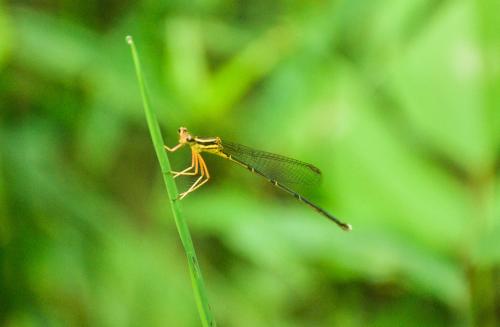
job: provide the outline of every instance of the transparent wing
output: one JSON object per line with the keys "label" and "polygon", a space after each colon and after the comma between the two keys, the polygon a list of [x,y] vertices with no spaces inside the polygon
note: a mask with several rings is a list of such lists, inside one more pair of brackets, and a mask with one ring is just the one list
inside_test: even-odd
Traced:
{"label": "transparent wing", "polygon": [[254,168],[270,178],[284,184],[293,184],[309,186],[317,186],[321,180],[321,171],[314,165],[283,156],[255,149],[239,144],[227,141],[222,141],[223,152]]}

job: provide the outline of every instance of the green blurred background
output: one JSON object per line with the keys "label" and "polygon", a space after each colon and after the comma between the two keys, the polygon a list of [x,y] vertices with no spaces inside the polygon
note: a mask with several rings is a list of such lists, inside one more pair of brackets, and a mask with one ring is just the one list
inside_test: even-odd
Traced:
{"label": "green blurred background", "polygon": [[[306,194],[354,226],[349,234],[247,171],[215,157],[207,158],[213,180],[181,203],[190,226],[216,320],[220,326],[498,326],[500,322],[500,197],[499,193],[500,113],[500,2],[492,0],[257,1],[75,1],[0,1],[0,326],[196,326],[200,325],[186,264],[146,125],[126,35],[133,35],[141,56],[153,105],[158,114],[167,145],[177,144],[176,128],[186,125],[195,135],[223,137],[247,145],[311,162],[323,170],[323,186]],[[191,162],[188,149],[170,156],[175,169],[185,168]],[[193,181],[186,177],[177,183],[182,191]]]}

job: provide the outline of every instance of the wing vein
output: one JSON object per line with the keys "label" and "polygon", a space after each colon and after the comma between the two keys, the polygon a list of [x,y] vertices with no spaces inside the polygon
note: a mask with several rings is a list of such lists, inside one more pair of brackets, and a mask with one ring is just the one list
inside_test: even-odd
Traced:
{"label": "wing vein", "polygon": [[280,155],[264,151],[258,150],[239,144],[228,141],[222,141],[223,152],[239,160],[260,171],[270,178],[284,184],[296,184],[310,186],[317,186],[321,180],[321,171],[314,165]]}

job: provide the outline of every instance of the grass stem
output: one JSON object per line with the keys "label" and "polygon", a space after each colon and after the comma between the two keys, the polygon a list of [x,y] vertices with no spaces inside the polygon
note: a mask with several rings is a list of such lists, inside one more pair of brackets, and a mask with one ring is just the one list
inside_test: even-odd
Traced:
{"label": "grass stem", "polygon": [[143,77],[139,57],[135,45],[131,36],[127,36],[126,40],[131,49],[133,59],[138,80],[147,122],[156,154],[160,165],[164,181],[168,194],[174,218],[177,228],[188,262],[188,266],[191,278],[193,289],[198,310],[203,326],[215,326],[216,324],[209,305],[205,287],[188,227],[180,208],[177,188],[173,178],[170,172],[171,168],[167,154],[163,149],[164,144],[156,114],[151,107],[145,83]]}

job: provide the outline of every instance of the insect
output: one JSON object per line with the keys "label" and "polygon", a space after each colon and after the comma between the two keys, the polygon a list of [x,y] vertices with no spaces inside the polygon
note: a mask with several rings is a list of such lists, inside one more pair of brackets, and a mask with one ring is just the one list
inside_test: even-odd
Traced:
{"label": "insect", "polygon": [[321,171],[313,165],[297,160],[283,156],[259,150],[253,149],[249,147],[228,141],[224,141],[218,137],[193,137],[186,128],[182,127],[178,129],[179,137],[179,144],[171,148],[165,145],[164,148],[171,152],[175,152],[184,145],[188,145],[191,149],[191,153],[192,159],[191,166],[179,172],[172,171],[174,178],[181,176],[194,176],[199,174],[198,178],[189,189],[179,195],[179,199],[182,199],[209,181],[210,175],[206,164],[201,154],[203,152],[211,153],[219,156],[243,166],[251,172],[263,177],[275,186],[280,189],[291,195],[301,202],[311,207],[324,216],[334,222],[344,230],[349,231],[352,229],[351,225],[343,222],[328,212],[290,188],[287,184],[309,184],[313,185],[320,181]]}

